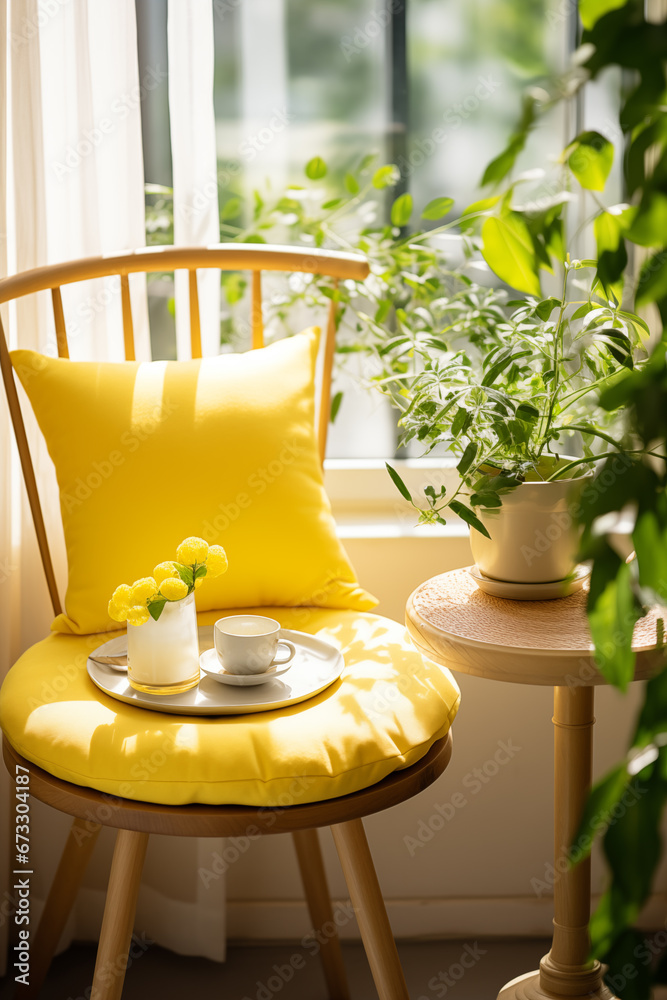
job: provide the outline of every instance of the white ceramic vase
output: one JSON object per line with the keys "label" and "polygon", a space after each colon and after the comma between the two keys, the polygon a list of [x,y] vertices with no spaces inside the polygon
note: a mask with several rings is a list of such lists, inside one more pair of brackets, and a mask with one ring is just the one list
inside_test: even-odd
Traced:
{"label": "white ceramic vase", "polygon": [[140,626],[127,625],[128,651],[128,680],[132,687],[145,693],[166,695],[179,693],[192,687],[199,681],[199,650],[195,598],[193,593],[179,601],[167,602],[158,620],[150,619]]}
{"label": "white ceramic vase", "polygon": [[484,510],[478,507],[475,511],[491,536],[490,540],[472,527],[470,534],[472,555],[481,573],[495,580],[527,584],[544,583],[563,580],[572,573],[575,567],[579,538],[577,515],[582,490],[593,478],[592,472],[576,478],[551,481],[532,481],[523,483],[510,492],[501,496],[503,506]]}

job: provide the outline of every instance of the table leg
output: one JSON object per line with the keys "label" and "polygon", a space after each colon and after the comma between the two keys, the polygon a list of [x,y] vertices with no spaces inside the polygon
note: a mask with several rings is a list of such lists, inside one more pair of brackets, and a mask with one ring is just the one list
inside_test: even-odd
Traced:
{"label": "table leg", "polygon": [[554,709],[555,771],[555,866],[557,877],[554,887],[554,930],[551,950],[542,960],[538,971],[521,976],[505,986],[499,995],[504,1000],[549,1000],[554,997],[610,1000],[613,995],[603,983],[600,962],[588,960],[590,945],[588,930],[591,887],[590,858],[571,869],[564,870],[564,862],[577,829],[591,785],[594,687],[555,687]]}

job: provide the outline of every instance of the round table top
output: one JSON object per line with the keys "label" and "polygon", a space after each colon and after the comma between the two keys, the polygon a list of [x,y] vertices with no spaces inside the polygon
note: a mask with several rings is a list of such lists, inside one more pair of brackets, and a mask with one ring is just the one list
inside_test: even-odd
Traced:
{"label": "round table top", "polygon": [[[588,586],[568,597],[546,601],[519,601],[492,597],[481,590],[466,569],[459,569],[435,577],[420,585],[408,599],[405,622],[415,644],[426,656],[455,670],[495,679],[530,684],[580,686],[607,683],[594,664],[592,643],[586,613]],[[657,649],[657,621],[665,611],[654,609],[635,626],[633,646],[637,653],[635,679],[647,678],[664,660],[664,652]]]}

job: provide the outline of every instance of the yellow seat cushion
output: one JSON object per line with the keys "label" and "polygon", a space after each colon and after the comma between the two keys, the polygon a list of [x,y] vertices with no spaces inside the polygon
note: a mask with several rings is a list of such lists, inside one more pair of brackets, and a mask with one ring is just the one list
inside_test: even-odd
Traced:
{"label": "yellow seat cushion", "polygon": [[[124,798],[171,805],[194,803],[272,806],[319,801],[357,791],[420,759],[435,741],[447,733],[459,706],[460,693],[449,671],[424,659],[412,646],[402,625],[372,614],[345,610],[256,608],[278,619],[284,627],[313,633],[341,648],[346,664],[340,680],[316,697],[286,710],[227,717],[184,717],[144,710],[111,699],[94,686],[86,674],[86,655],[109,636],[80,636],[54,634],[29,649],[10,670],[0,692],[0,724],[13,747],[25,757],[58,778]],[[214,624],[216,614],[200,615],[200,624]]]}
{"label": "yellow seat cushion", "polygon": [[156,564],[176,557],[177,545],[192,534],[226,547],[230,570],[220,578],[205,580],[196,595],[198,610],[299,605],[368,610],[378,603],[360,587],[339,539],[324,488],[314,429],[314,374],[319,336],[315,329],[255,351],[183,362],[117,363],[78,362],[51,358],[29,351],[12,351],[12,363],[26,391],[56,467],[68,563],[65,611],[51,626],[56,631],[85,634],[118,628],[106,613],[109,599],[116,586],[151,574]]}

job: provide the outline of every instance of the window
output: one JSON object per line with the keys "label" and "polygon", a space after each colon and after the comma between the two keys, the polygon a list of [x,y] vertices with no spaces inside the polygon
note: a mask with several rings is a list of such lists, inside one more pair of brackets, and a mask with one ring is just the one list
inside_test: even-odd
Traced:
{"label": "window", "polygon": [[[503,148],[518,117],[524,88],[563,66],[576,45],[575,6],[546,0],[379,0],[213,0],[215,35],[215,104],[222,239],[257,233],[254,190],[262,200],[303,181],[304,165],[315,155],[326,159],[329,169],[325,182],[341,182],[346,170],[368,153],[378,152],[380,161],[399,164],[403,189],[411,190],[417,211],[438,195],[455,198],[454,215],[476,197],[485,164]],[[395,451],[395,419],[385,400],[359,389],[354,359],[342,366],[339,379],[346,393],[331,435],[329,454],[337,458],[389,457]],[[147,183],[170,184],[168,114],[165,87],[144,108]],[[166,61],[166,0],[141,0],[137,5],[141,60]],[[560,109],[546,127],[534,130],[519,166],[556,161],[575,128]],[[222,342],[241,346],[248,325],[241,280],[232,277],[223,298]],[[174,343],[169,281],[152,284],[151,305],[156,354],[169,355]],[[617,80],[594,90],[594,107],[584,110],[595,117],[597,129]],[[548,196],[551,179],[534,177],[523,188],[527,198]],[[289,242],[289,228],[267,234],[273,242]],[[456,241],[449,238],[453,256],[460,252]]]}

